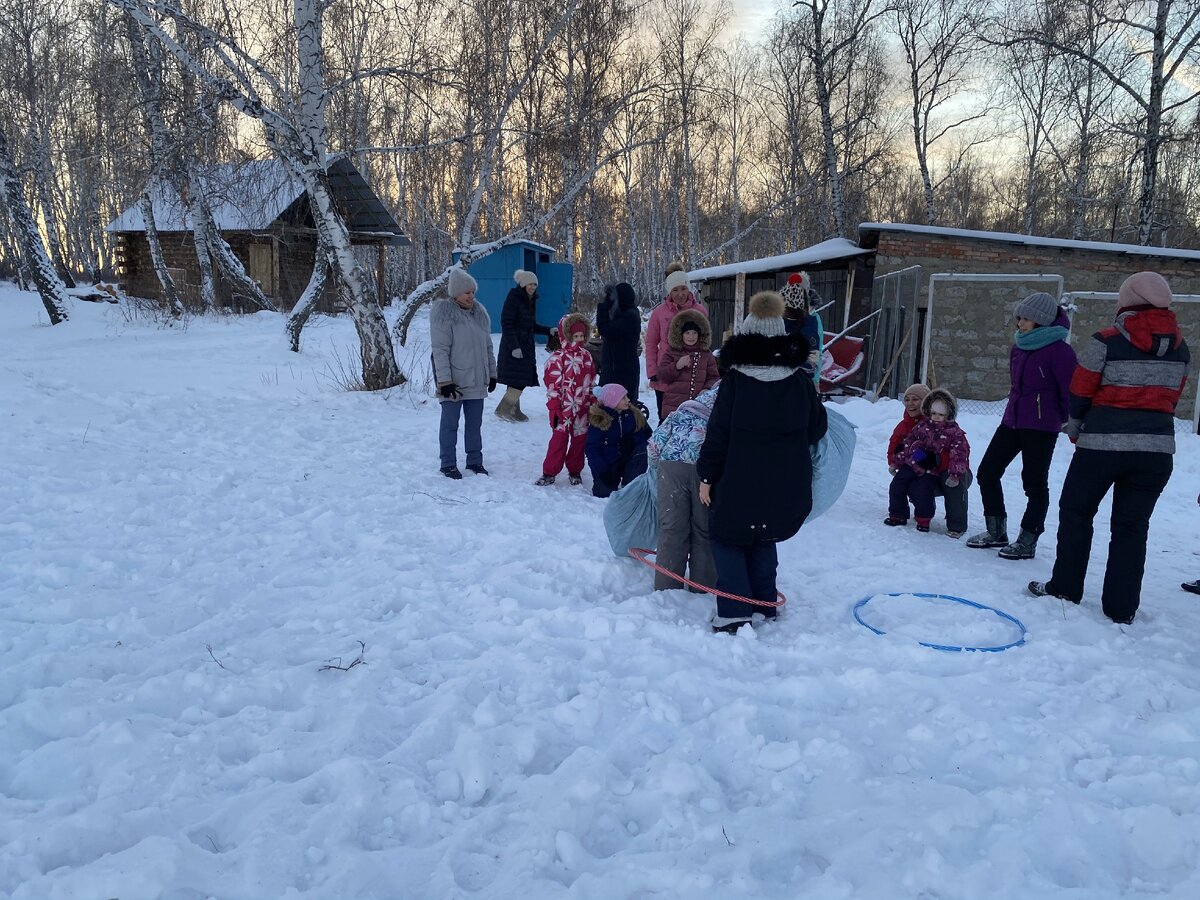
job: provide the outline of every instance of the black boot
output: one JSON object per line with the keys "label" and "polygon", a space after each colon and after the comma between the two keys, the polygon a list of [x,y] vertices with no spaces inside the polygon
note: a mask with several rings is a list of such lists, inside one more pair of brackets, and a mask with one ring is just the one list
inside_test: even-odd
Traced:
{"label": "black boot", "polygon": [[971,548],[994,548],[1005,547],[1010,543],[1007,534],[1007,522],[1005,516],[985,516],[986,531],[969,537],[965,545]]}
{"label": "black boot", "polygon": [[1022,529],[1017,540],[999,550],[998,555],[1002,558],[1014,560],[1031,559],[1035,557],[1038,535]]}

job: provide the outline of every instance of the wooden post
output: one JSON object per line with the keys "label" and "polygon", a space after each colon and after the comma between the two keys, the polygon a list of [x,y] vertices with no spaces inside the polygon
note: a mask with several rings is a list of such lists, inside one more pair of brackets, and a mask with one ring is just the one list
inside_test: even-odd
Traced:
{"label": "wooden post", "polygon": [[746,276],[744,272],[738,272],[735,277],[734,314],[733,328],[736,333],[738,326],[745,316],[746,292]]}
{"label": "wooden post", "polygon": [[380,242],[377,246],[377,299],[381,309],[385,304],[385,291],[384,280],[386,268],[387,252],[386,243]]}

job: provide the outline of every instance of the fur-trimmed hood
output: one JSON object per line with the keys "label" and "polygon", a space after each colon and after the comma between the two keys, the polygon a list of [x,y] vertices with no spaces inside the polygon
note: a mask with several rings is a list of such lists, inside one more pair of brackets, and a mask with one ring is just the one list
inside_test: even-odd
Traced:
{"label": "fur-trimmed hood", "polygon": [[953,422],[957,420],[958,406],[956,398],[949,392],[940,388],[936,388],[929,393],[922,403],[922,412],[925,417],[929,417],[932,404],[939,400],[946,404],[949,411],[947,421]]}
{"label": "fur-trimmed hood", "polygon": [[[588,414],[589,423],[606,432],[615,420],[614,411],[606,408],[598,400],[590,408]],[[631,401],[630,407],[638,430],[647,427],[647,420],[639,404]]]}
{"label": "fur-trimmed hood", "polygon": [[773,337],[752,333],[741,333],[733,336],[726,341],[720,350],[719,363],[722,373],[734,366],[779,366],[789,368],[800,368],[807,360],[811,345],[803,335],[798,333]]}
{"label": "fur-trimmed hood", "polygon": [[566,347],[570,345],[569,338],[572,326],[578,323],[583,324],[585,339],[585,344],[590,337],[592,330],[590,321],[587,317],[579,313],[568,313],[559,320],[557,331],[561,347]]}
{"label": "fur-trimmed hood", "polygon": [[671,348],[677,350],[684,349],[682,334],[684,326],[688,324],[694,324],[699,330],[699,341],[694,349],[701,350],[711,350],[712,336],[711,325],[707,317],[696,309],[684,309],[672,318],[668,332],[668,342]]}

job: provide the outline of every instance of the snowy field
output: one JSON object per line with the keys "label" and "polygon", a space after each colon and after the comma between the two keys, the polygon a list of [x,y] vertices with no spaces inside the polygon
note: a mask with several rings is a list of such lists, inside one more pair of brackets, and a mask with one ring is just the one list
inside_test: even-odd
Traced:
{"label": "snowy field", "polygon": [[[361,898],[817,898],[1200,898],[1200,600],[1178,586],[1200,576],[1200,438],[1182,434],[1174,474],[1153,519],[1142,609],[1133,627],[1114,626],[1099,611],[1099,570],[1107,550],[1107,506],[1102,510],[1089,589],[1082,607],[1026,597],[1024,583],[1050,575],[1056,507],[1037,560],[1011,563],[947,538],[940,516],[930,534],[886,527],[885,441],[902,411],[899,402],[850,401],[838,408],[860,428],[851,481],[839,504],[782,547],[780,587],[791,600],[778,624],[732,637],[709,633],[710,601],[682,591],[652,592],[650,570],[609,553],[598,501],[583,487],[534,488],[547,437],[540,390],[526,392],[527,425],[484,420],[485,463],[494,474],[451,482],[437,473],[437,408],[424,384],[373,394],[340,390],[338,373],[357,357],[350,322],[322,319],[307,330],[303,354],[288,352],[278,315],[197,321],[171,330],[127,318],[118,307],[75,302],[70,323],[50,328],[36,296],[0,286],[0,893],[18,900]],[[1001,653],[939,653],[916,642],[1009,641],[1015,628],[992,614],[912,596],[915,591],[956,595],[1003,610],[1026,624],[1027,644]],[[977,466],[997,418],[963,415]],[[428,345],[403,351],[403,366],[427,381]],[[882,637],[856,623],[851,610],[866,595],[891,593],[864,608]],[[1072,452],[1064,437],[1053,463],[1054,500]],[[1024,505],[1015,467],[1005,481],[1014,520]],[[972,490],[971,529],[983,526],[977,491]]]}

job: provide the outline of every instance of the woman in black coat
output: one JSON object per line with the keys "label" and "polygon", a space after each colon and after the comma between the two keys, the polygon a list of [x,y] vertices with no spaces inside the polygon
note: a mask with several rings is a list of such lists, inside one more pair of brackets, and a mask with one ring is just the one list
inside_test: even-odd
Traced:
{"label": "woman in black coat", "polygon": [[536,322],[536,307],[538,280],[535,273],[519,269],[513,274],[517,285],[508,292],[501,314],[502,333],[498,361],[498,382],[507,386],[506,392],[494,411],[497,416],[510,421],[527,421],[528,417],[520,409],[520,396],[524,388],[538,385],[535,345],[535,335],[550,336],[551,329]]}
{"label": "woman in black coat", "polygon": [[[810,346],[802,334],[786,334],[781,295],[767,290],[751,297],[748,314],[737,334],[723,345],[720,360],[724,375],[697,463],[701,501],[710,507],[709,529],[719,591],[766,602],[776,600],[777,543],[794,537],[812,509],[812,468],[810,448],[826,434],[827,418],[810,376],[804,369]],[[755,611],[773,619],[777,610],[719,597],[712,625],[714,631],[731,633],[750,621]]]}
{"label": "woman in black coat", "polygon": [[637,400],[641,369],[638,346],[641,335],[641,317],[635,292],[629,284],[623,282],[608,287],[604,299],[597,308],[596,324],[602,338],[600,384],[617,383],[624,386],[632,402]]}

